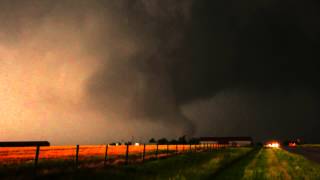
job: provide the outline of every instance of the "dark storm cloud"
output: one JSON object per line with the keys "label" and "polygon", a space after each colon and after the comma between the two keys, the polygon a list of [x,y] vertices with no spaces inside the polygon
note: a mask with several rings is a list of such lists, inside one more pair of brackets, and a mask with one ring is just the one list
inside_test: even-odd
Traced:
{"label": "dark storm cloud", "polygon": [[[177,93],[181,100],[187,100],[194,96],[198,97],[199,95],[210,96],[221,89],[229,87],[248,86],[260,87],[261,89],[273,87],[285,87],[305,85],[315,87],[318,83],[316,77],[318,74],[317,67],[317,60],[319,57],[319,23],[317,20],[320,14],[315,10],[318,5],[310,2],[303,3],[280,1],[202,1],[194,4],[193,9],[193,14],[189,34],[189,40],[187,44],[188,51],[187,63],[185,59],[181,60],[181,64],[187,66],[183,69],[190,72],[176,71],[178,76],[174,75],[173,77],[177,77],[175,83],[177,91],[185,93]],[[189,88],[184,91],[187,84]]]}
{"label": "dark storm cloud", "polygon": [[[180,111],[178,102],[176,100],[176,95],[173,91],[171,70],[174,62],[182,57],[174,57],[175,52],[182,53],[180,47],[185,36],[185,29],[190,17],[192,1],[122,1],[119,12],[116,12],[117,20],[122,22],[115,27],[120,35],[125,37],[129,47],[135,49],[131,52],[123,52],[123,48],[111,47],[112,51],[108,58],[105,59],[106,64],[90,79],[88,86],[88,91],[91,102],[100,110],[108,112],[112,111],[124,119],[128,119],[129,123],[135,120],[141,121],[145,120],[163,123],[167,126],[173,128],[184,129],[184,133],[189,135],[193,133],[194,126]],[[104,54],[104,41],[100,41],[102,48],[100,53]],[[120,44],[121,47],[127,44]],[[106,41],[111,37],[106,37]],[[119,37],[115,37],[116,42]]]}
{"label": "dark storm cloud", "polygon": [[[170,132],[179,132],[173,135],[191,134],[197,129],[197,135],[237,135],[241,134],[254,136],[263,139],[273,135],[282,138],[291,137],[297,130],[307,138],[318,140],[319,135],[315,136],[308,132],[311,127],[319,126],[316,120],[319,116],[317,109],[319,83],[317,78],[319,74],[317,61],[319,57],[319,3],[310,0],[302,2],[295,1],[213,0],[176,0],[133,0],[79,1],[73,0],[61,2],[53,1],[6,1],[2,0],[0,18],[1,22],[0,41],[7,47],[15,47],[23,35],[30,33],[28,37],[49,49],[69,49],[79,59],[86,56],[81,62],[90,73],[77,69],[78,75],[89,74],[84,86],[85,96],[80,98],[86,105],[87,111],[114,117],[117,122],[122,122],[125,129],[138,122],[143,124],[152,123],[161,124],[166,127],[166,132],[156,133],[157,136],[164,136]],[[140,130],[135,130],[133,134],[146,135]],[[81,54],[74,50],[75,47],[79,47]]]}
{"label": "dark storm cloud", "polygon": [[[309,140],[318,141],[320,136],[313,131],[314,127],[319,127],[318,97],[319,83],[318,79],[319,39],[319,4],[312,1],[301,3],[294,1],[203,1],[193,4],[193,15],[188,46],[190,61],[186,67],[192,72],[188,74],[178,74],[175,84],[176,91],[181,92],[176,95],[181,102],[188,102],[194,105],[193,111],[199,110],[194,100],[199,98],[206,99],[211,96],[213,103],[217,99],[223,102],[220,107],[210,103],[205,104],[212,110],[204,114],[193,112],[199,117],[191,116],[199,122],[205,119],[212,119],[206,122],[206,127],[212,127],[212,134],[237,135],[237,134],[252,135],[259,139],[266,139],[271,137],[286,138],[301,136]],[[228,103],[228,99],[234,97],[242,100]],[[220,92],[225,92],[232,97],[221,96]],[[300,88],[305,89],[297,93],[291,93]],[[183,79],[188,80],[183,84]]]}
{"label": "dark storm cloud", "polygon": [[232,135],[245,136],[253,136],[255,140],[282,139],[300,138],[310,142],[315,141],[319,141],[317,133],[319,115],[318,108],[319,104],[317,92],[313,90],[301,88],[293,88],[289,90],[276,89],[265,91],[259,91],[255,89],[241,88],[243,89],[231,89],[222,91],[218,93],[212,98],[194,102],[183,107],[184,113],[190,118],[197,121],[199,131],[197,135],[204,136],[210,134],[216,136],[228,136]]}
{"label": "dark storm cloud", "polygon": [[[123,90],[124,84],[133,83],[128,87],[137,87],[137,80],[132,80],[132,74],[126,73],[134,70],[143,74],[142,82],[146,83],[143,90],[137,89],[136,99],[132,99],[132,104],[137,104],[138,109],[132,108],[134,113],[140,115],[154,117],[172,112],[179,112],[179,108],[186,103],[191,103],[196,100],[210,98],[220,92],[228,91],[228,89],[253,89],[256,99],[263,105],[257,106],[253,103],[246,106],[252,114],[257,114],[258,118],[253,118],[247,122],[250,129],[260,129],[264,127],[272,127],[274,133],[280,137],[290,137],[295,132],[283,129],[298,129],[303,126],[306,131],[313,127],[318,114],[316,109],[318,81],[319,38],[318,5],[310,1],[304,3],[281,1],[198,1],[192,2],[192,7],[187,19],[180,14],[167,12],[170,6],[169,2],[152,1],[158,3],[157,9],[152,10],[153,16],[144,11],[147,6],[141,6],[141,2],[137,1],[128,8],[128,22],[134,27],[130,33],[136,32],[137,40],[149,45],[142,47],[142,53],[133,55],[134,63],[125,63],[129,67],[117,72],[120,80],[118,95],[129,94],[133,93],[132,89]],[[304,87],[304,96],[311,96],[313,100],[305,106],[297,99],[301,99],[300,95],[281,98],[280,94],[285,95],[293,89]],[[271,112],[264,110],[273,106],[263,96],[267,96],[277,104],[282,104],[281,108]],[[267,138],[267,132],[261,131],[253,131],[252,134],[260,138]],[[215,116],[210,116],[213,120],[205,125],[210,126],[215,124]],[[301,107],[292,111],[291,103]],[[125,82],[119,77],[130,76]],[[238,134],[246,130],[238,130],[233,133]],[[242,99],[244,104],[250,100]],[[99,77],[111,77],[106,74]],[[309,120],[304,120],[303,115],[305,115]],[[174,4],[181,8],[176,1]],[[309,134],[309,138],[316,139]],[[230,124],[234,122],[225,120]],[[238,96],[243,96],[241,91]],[[243,106],[240,102],[237,106]],[[270,116],[274,118],[262,118]],[[300,124],[304,121],[306,125]],[[301,118],[291,118],[297,116]]]}
{"label": "dark storm cloud", "polygon": [[[154,120],[161,116],[161,121],[172,122],[172,118],[168,118],[168,114],[180,114],[180,107],[187,103],[191,103],[198,99],[206,99],[231,88],[253,89],[257,102],[245,105],[249,109],[251,114],[258,114],[257,117],[246,121],[250,129],[260,129],[264,127],[273,127],[275,134],[280,136],[289,132],[284,127],[295,129],[299,126],[307,129],[314,125],[314,119],[318,116],[314,108],[316,100],[305,107],[298,101],[293,101],[297,98],[293,95],[282,99],[278,94],[284,91],[283,95],[298,87],[304,87],[308,89],[303,92],[317,99],[316,91],[313,90],[319,86],[316,78],[318,74],[316,61],[319,57],[318,46],[318,40],[319,24],[317,20],[319,14],[312,2],[302,3],[282,1],[192,1],[192,7],[183,7],[181,2],[163,1],[133,1],[126,11],[129,24],[123,28],[129,30],[130,36],[135,35],[135,41],[141,42],[142,47],[140,51],[127,58],[123,63],[112,66],[115,70],[103,70],[93,78],[92,94],[104,104],[108,99],[113,98],[112,102],[117,101],[123,97],[132,112],[128,116],[149,117]],[[299,124],[304,118],[291,118],[297,114],[313,115],[306,126]],[[282,104],[283,107],[271,112],[263,110],[271,106],[267,99],[275,100],[274,104]],[[267,138],[266,131],[247,131],[260,138]],[[206,127],[214,126],[218,115],[214,114],[211,121],[204,123]],[[100,99],[108,89],[117,89],[104,99]],[[238,121],[234,118],[229,117],[226,121],[229,125]],[[300,107],[293,112],[290,104],[296,104]],[[232,131],[235,135],[245,131],[244,126],[241,130]],[[124,108],[124,103],[119,103],[119,114]],[[242,105],[239,101],[237,106],[242,106],[248,99],[242,98]],[[108,86],[102,82],[118,82]],[[223,111],[228,111],[228,105],[225,105]],[[248,97],[239,92],[240,97]],[[257,107],[258,101],[263,105]],[[268,98],[263,98],[267,94]],[[230,136],[231,131],[227,131]],[[200,127],[199,132],[203,131]],[[116,53],[115,57],[119,57]]]}

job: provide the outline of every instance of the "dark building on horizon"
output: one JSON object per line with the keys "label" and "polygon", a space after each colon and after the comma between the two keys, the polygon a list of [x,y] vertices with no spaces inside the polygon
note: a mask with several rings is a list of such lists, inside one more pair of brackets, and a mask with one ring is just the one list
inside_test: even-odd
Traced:
{"label": "dark building on horizon", "polygon": [[210,144],[225,145],[239,147],[247,146],[251,146],[253,143],[253,139],[250,137],[200,137],[200,144]]}

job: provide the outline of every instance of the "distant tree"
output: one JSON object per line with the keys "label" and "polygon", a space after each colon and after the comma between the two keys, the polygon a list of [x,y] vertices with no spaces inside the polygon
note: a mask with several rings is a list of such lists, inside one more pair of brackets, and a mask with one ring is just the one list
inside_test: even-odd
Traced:
{"label": "distant tree", "polygon": [[186,138],[186,136],[185,135],[178,138],[178,143],[181,144],[186,144],[187,143]]}
{"label": "distant tree", "polygon": [[156,140],[153,138],[152,137],[149,141],[149,143],[156,143]]}
{"label": "distant tree", "polygon": [[158,144],[168,144],[168,140],[166,138],[162,138],[158,140]]}
{"label": "distant tree", "polygon": [[304,141],[302,139],[298,138],[295,140],[297,141],[295,142],[299,145],[304,143]]}
{"label": "distant tree", "polygon": [[172,139],[169,143],[170,144],[178,144],[178,141],[176,139]]}
{"label": "distant tree", "polygon": [[261,147],[263,146],[263,143],[261,142],[256,142],[255,145]]}
{"label": "distant tree", "polygon": [[200,139],[198,138],[190,138],[188,143],[191,144],[199,144],[200,143]]}
{"label": "distant tree", "polygon": [[123,144],[128,145],[132,145],[132,142],[126,142]]}
{"label": "distant tree", "polygon": [[288,146],[291,141],[292,140],[287,140],[289,139],[285,140],[282,142],[283,145]]}

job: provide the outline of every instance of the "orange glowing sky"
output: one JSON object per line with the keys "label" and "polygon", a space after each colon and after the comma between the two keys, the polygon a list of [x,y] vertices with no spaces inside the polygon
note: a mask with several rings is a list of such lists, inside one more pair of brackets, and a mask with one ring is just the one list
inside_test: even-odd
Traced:
{"label": "orange glowing sky", "polygon": [[52,31],[50,25],[45,24],[40,26],[36,33],[21,32],[19,36],[19,40],[12,45],[4,42],[0,42],[0,100],[0,112],[1,140],[6,140],[32,138],[47,138],[45,133],[38,133],[41,131],[48,131],[47,133],[52,135],[59,136],[55,129],[62,127],[70,127],[70,131],[76,128],[81,121],[77,112],[83,112],[82,116],[93,119],[91,114],[85,111],[86,107],[84,100],[84,89],[86,81],[97,67],[97,61],[85,54],[79,41],[79,34],[72,34],[67,32],[69,28],[65,28],[60,32]]}
{"label": "orange glowing sky", "polygon": [[[18,25],[14,24],[11,29],[0,29],[0,132],[0,141],[15,140],[48,140],[55,144],[85,143],[90,144],[103,143],[107,141],[128,139],[137,134],[138,130],[141,126],[142,122],[133,122],[128,126],[127,121],[123,121],[125,116],[115,114],[111,111],[107,113],[102,113],[95,109],[88,99],[86,90],[89,79],[102,66],[106,66],[113,61],[108,58],[108,46],[118,50],[124,56],[130,56],[136,49],[133,41],[126,37],[114,37],[116,32],[114,28],[115,22],[110,22],[110,28],[107,22],[112,20],[106,16],[101,17],[89,8],[79,9],[70,14],[62,7],[58,6],[42,18],[36,18],[33,13],[44,9],[35,9],[32,5],[20,10],[16,17],[9,20],[16,20]],[[100,49],[94,48],[94,41],[98,39],[102,31],[105,36],[110,37],[110,42],[105,43],[103,49],[103,57],[101,57]],[[161,130],[165,128],[153,123],[143,122],[143,126],[149,126],[140,132],[151,135],[155,133],[155,129]],[[112,104],[118,102],[108,102]],[[141,136],[136,138],[142,139]]]}
{"label": "orange glowing sky", "polygon": [[0,110],[0,127],[1,141],[6,140],[27,140],[34,139],[49,140],[55,143],[69,143],[84,142],[88,143],[101,142],[105,141],[109,138],[113,139],[128,137],[129,133],[125,124],[116,120],[117,117],[107,117],[91,108],[87,101],[85,89],[88,78],[98,69],[99,61],[91,57],[84,53],[80,44],[77,40],[77,35],[70,37],[58,46],[47,43],[49,47],[43,46],[44,42],[48,36],[55,36],[49,33],[35,37],[27,35],[20,37],[20,43],[13,47],[10,47],[0,42]]}

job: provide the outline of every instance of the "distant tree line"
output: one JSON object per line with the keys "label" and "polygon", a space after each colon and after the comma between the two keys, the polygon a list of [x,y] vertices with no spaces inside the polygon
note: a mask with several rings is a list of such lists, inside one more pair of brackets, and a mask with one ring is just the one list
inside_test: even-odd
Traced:
{"label": "distant tree line", "polygon": [[[175,139],[168,140],[167,138],[161,138],[157,140],[155,138],[151,138],[149,141],[149,143],[154,144],[164,145],[169,144],[198,144],[200,143],[200,139],[198,138],[187,138],[186,136],[182,136]],[[113,146],[118,145],[132,145],[135,143],[130,141],[125,142],[121,141],[122,142],[113,142],[108,144]]]}
{"label": "distant tree line", "polygon": [[182,137],[178,137],[178,139],[175,139],[169,140],[165,138],[161,138],[157,140],[153,138],[152,137],[149,141],[149,143],[157,144],[156,143],[161,145],[168,144],[199,144],[200,140],[197,138],[193,138],[187,139],[186,136],[180,136]]}

